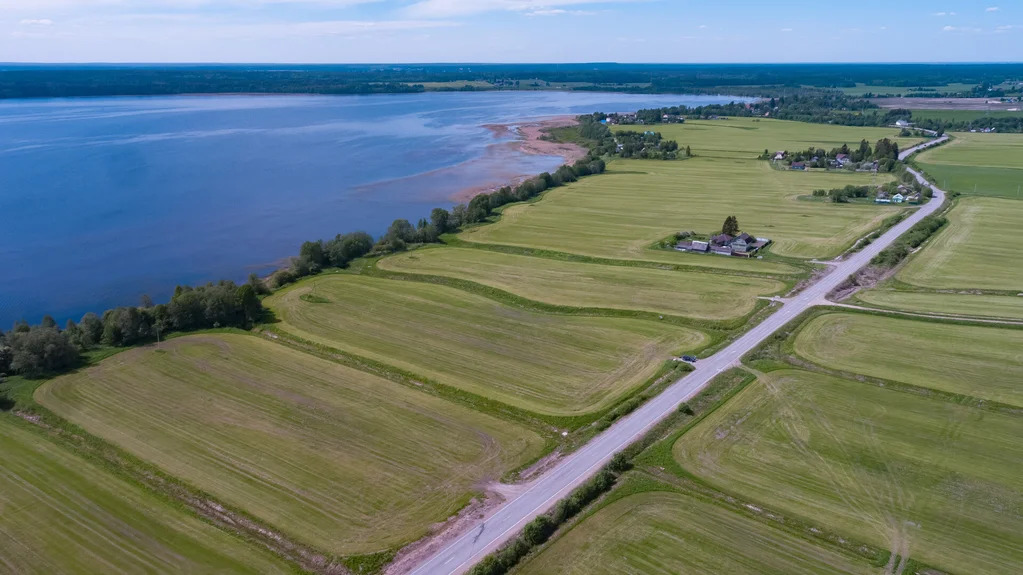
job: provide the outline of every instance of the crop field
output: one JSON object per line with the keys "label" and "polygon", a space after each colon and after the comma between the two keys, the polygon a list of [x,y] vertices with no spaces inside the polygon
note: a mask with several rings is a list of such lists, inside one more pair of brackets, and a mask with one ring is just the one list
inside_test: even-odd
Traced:
{"label": "crop field", "polygon": [[709,320],[725,320],[744,316],[753,310],[758,296],[773,294],[783,289],[785,284],[779,281],[746,277],[559,261],[546,258],[506,254],[476,249],[440,248],[418,250],[389,257],[380,261],[377,267],[394,271],[454,277],[472,281],[514,293],[525,298],[556,305],[641,310]]}
{"label": "crop field", "polygon": [[881,308],[931,314],[956,315],[985,318],[1001,318],[1023,320],[1023,296],[996,295],[955,294],[874,289],[858,293],[857,299],[867,304]]}
{"label": "crop field", "polygon": [[899,137],[899,130],[886,127],[852,127],[755,118],[730,118],[725,120],[688,120],[683,124],[671,124],[651,126],[619,126],[616,130],[641,130],[650,129],[660,132],[666,139],[678,141],[681,146],[690,145],[697,156],[706,157],[752,159],[758,157],[766,149],[773,153],[780,150],[794,151],[806,149],[813,146],[828,150],[847,144],[852,148],[858,146],[861,140],[866,139],[872,147],[879,139],[888,138],[898,143],[901,150],[920,142],[919,138],[911,137],[907,138]]}
{"label": "crop field", "polygon": [[964,194],[1022,199],[1021,191],[1023,184],[1023,134],[1005,134],[955,133],[953,142],[921,154],[916,161],[943,189]]}
{"label": "crop field", "polygon": [[968,92],[975,88],[976,84],[953,83],[943,86],[896,86],[870,85],[858,83],[854,87],[842,87],[837,89],[849,96],[860,97],[868,93],[875,94],[902,94],[906,96],[910,96],[915,92],[922,90],[933,91],[944,93],[963,92]]}
{"label": "crop field", "polygon": [[437,381],[539,413],[551,415],[581,415],[609,406],[650,378],[673,354],[698,348],[708,340],[702,332],[648,320],[543,314],[516,308],[454,288],[417,282],[379,279],[347,275],[336,275],[307,280],[266,300],[281,321],[281,329],[294,335],[388,364]]}
{"label": "crop field", "polygon": [[[812,194],[813,189],[843,187],[848,184],[870,184],[871,176],[865,174],[792,172],[772,169],[766,161],[710,157],[699,157],[683,161],[621,160],[610,163],[608,173],[555,190],[536,203],[513,205],[505,210],[499,222],[462,232],[463,240],[557,250],[599,257],[661,261],[693,265],[720,266],[778,274],[795,272],[793,268],[780,263],[647,249],[652,244],[681,229],[705,234],[718,233],[726,216],[737,215],[741,228],[755,236],[773,239],[772,253],[803,258],[825,258],[837,255],[898,210],[874,205],[834,204],[800,201],[796,198]],[[888,180],[878,176],[878,184]]]}
{"label": "crop field", "polygon": [[[948,572],[995,575],[1015,572],[1023,560],[1023,494],[1019,480],[1019,463],[1023,458],[1023,418],[798,370],[772,372],[750,386],[683,436],[674,446],[675,457],[686,470],[736,497],[814,522],[843,536],[880,547]],[[878,350],[895,351],[889,343],[879,343]]]}
{"label": "crop field", "polygon": [[159,573],[290,573],[291,569],[265,551],[248,545],[226,533],[161,501],[24,427],[9,416],[0,418],[0,442],[3,446],[3,462],[0,466],[0,572],[24,574]]}
{"label": "crop field", "polygon": [[653,491],[628,496],[612,503],[586,519],[517,571],[516,575],[576,575],[633,573],[673,575],[681,573],[750,573],[783,575],[802,574],[878,574],[880,570],[869,565],[863,559],[851,557],[713,504],[685,494]]}
{"label": "crop field", "polygon": [[856,313],[830,313],[816,317],[803,326],[794,343],[796,354],[827,367],[949,392],[1023,406],[1023,330],[998,327],[982,327],[939,323],[923,320],[900,319]]}
{"label": "crop field", "polygon": [[83,371],[50,381],[36,392],[38,401],[58,414],[228,503],[244,510],[301,541],[334,554],[356,554],[381,551],[424,535],[431,524],[445,519],[467,503],[479,482],[493,479],[541,454],[543,439],[533,432],[368,374],[244,334],[179,337],[157,346],[126,351]]}
{"label": "crop field", "polygon": [[975,289],[1023,291],[1023,253],[1014,243],[1004,239],[1015,235],[1023,218],[1023,203],[994,198],[963,198],[949,214],[950,225],[942,231],[896,275],[899,280],[919,287],[941,289]]}
{"label": "crop field", "polygon": [[1004,118],[1023,117],[1023,112],[1003,110],[972,110],[952,109],[948,110],[926,109],[912,109],[912,121],[928,119],[939,120],[950,122],[970,122],[987,118]]}

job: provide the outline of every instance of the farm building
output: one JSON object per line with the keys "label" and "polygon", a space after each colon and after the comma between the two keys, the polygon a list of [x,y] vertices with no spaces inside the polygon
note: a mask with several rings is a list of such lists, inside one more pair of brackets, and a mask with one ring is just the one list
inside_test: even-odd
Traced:
{"label": "farm building", "polygon": [[793,162],[790,167],[791,170],[797,170],[804,171],[806,170],[806,166],[804,162]]}

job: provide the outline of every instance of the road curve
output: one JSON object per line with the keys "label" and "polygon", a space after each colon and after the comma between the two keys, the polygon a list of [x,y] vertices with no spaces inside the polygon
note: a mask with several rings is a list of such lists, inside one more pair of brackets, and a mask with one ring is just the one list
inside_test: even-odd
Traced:
{"label": "road curve", "polygon": [[[782,308],[719,352],[699,362],[696,370],[671,385],[664,391],[590,441],[576,452],[568,456],[538,479],[525,491],[515,498],[503,504],[485,520],[472,524],[452,542],[413,569],[411,575],[449,575],[463,573],[478,561],[515,535],[532,519],[549,509],[595,473],[617,453],[638,439],[655,425],[705,388],[714,377],[725,370],[739,364],[740,358],[786,324],[809,308],[826,302],[825,296],[923,218],[939,209],[946,198],[943,191],[931,185],[934,194],[933,199],[857,253],[830,267],[830,272],[793,298],[784,299]],[[903,160],[917,151],[947,141],[945,136],[902,152],[899,157]],[[929,185],[920,173],[910,170],[925,185]]]}

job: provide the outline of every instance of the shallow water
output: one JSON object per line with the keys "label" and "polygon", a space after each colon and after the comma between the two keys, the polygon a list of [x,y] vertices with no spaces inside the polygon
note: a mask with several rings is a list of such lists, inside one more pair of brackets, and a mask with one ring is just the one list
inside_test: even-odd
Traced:
{"label": "shallow water", "polygon": [[0,101],[0,327],[22,318],[35,322],[45,313],[77,320],[84,312],[137,303],[143,293],[165,302],[176,284],[224,279],[243,280],[250,272],[267,273],[296,252],[302,241],[361,229],[378,236],[394,218],[420,219],[436,206],[448,207],[459,190],[497,184],[515,176],[556,169],[561,158],[523,154],[494,135],[484,124],[511,123],[547,116],[684,104],[726,103],[733,97],[544,92],[496,92],[361,96],[217,96]]}

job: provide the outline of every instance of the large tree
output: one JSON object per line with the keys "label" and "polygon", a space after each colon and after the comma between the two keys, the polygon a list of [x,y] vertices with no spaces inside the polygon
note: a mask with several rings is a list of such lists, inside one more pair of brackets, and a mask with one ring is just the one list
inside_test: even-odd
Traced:
{"label": "large tree", "polygon": [[734,236],[738,235],[740,230],[738,222],[737,217],[733,215],[727,217],[722,227],[722,233]]}

